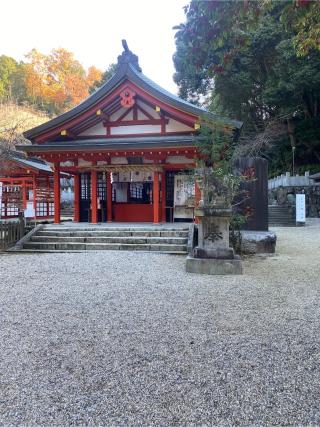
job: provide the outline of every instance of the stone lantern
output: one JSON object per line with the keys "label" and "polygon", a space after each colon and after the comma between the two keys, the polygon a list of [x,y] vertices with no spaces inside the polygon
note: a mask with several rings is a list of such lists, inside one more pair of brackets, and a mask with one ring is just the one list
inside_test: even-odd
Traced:
{"label": "stone lantern", "polygon": [[201,199],[198,205],[195,209],[195,215],[198,219],[198,245],[193,249],[193,254],[188,256],[186,264],[186,270],[193,273],[212,274],[242,274],[242,263],[240,258],[229,245],[229,227],[232,210],[231,202],[233,197],[232,180],[224,176],[219,177],[215,173],[212,168],[203,168],[196,171],[196,181],[201,193]]}

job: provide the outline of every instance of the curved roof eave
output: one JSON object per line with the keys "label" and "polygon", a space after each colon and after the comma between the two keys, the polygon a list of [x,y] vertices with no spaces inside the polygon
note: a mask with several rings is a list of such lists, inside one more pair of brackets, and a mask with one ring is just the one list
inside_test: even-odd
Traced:
{"label": "curved roof eave", "polygon": [[213,119],[221,121],[234,127],[240,130],[243,124],[241,121],[228,119],[217,115],[207,110],[197,106],[173,94],[161,87],[146,76],[141,72],[140,72],[133,66],[130,63],[128,66],[128,78],[135,83],[146,90],[147,90],[162,101],[188,113],[201,117],[202,116]]}
{"label": "curved roof eave", "polygon": [[65,122],[81,114],[87,110],[107,94],[111,91],[110,90],[118,86],[126,76],[125,67],[121,66],[115,74],[108,81],[92,94],[79,104],[70,110],[44,123],[25,132],[24,131],[24,136],[29,139],[35,137],[43,132],[53,128],[60,125]]}
{"label": "curved roof eave", "polygon": [[116,73],[103,85],[95,92],[78,105],[70,110],[49,121],[29,130],[24,132],[24,136],[29,139],[36,137],[42,133],[62,124],[66,121],[70,120],[78,116],[90,108],[108,94],[126,79],[131,81],[150,93],[160,100],[178,109],[190,114],[197,116],[205,116],[212,119],[219,120],[236,128],[240,129],[242,126],[242,122],[223,118],[216,115],[206,110],[196,106],[172,94],[155,83],[129,63],[120,65]]}

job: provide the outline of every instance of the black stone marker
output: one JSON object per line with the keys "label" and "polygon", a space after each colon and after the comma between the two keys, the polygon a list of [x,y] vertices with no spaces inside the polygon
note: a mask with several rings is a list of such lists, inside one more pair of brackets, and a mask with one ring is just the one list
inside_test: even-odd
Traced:
{"label": "black stone marker", "polygon": [[[247,199],[243,200],[236,208],[239,213],[245,214],[249,214],[246,223],[241,227],[245,230],[268,231],[268,163],[266,159],[260,158],[239,158],[234,163],[234,174],[246,175],[249,178],[241,184],[241,190],[247,192]],[[242,193],[239,200],[244,199],[244,195]]]}

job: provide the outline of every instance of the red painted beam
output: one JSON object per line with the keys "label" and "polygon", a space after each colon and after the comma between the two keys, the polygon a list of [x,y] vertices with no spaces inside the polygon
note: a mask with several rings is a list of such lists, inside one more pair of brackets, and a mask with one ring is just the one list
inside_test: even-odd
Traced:
{"label": "red painted beam", "polygon": [[57,161],[54,165],[54,223],[59,225],[60,221],[60,165]]}
{"label": "red painted beam", "polygon": [[79,222],[80,220],[80,176],[79,174],[75,174],[74,177],[74,220],[75,222]]}
{"label": "red painted beam", "polygon": [[111,173],[109,172],[108,171],[106,175],[107,183],[107,189],[106,187],[107,195],[107,222],[112,222],[112,190],[111,177]]}
{"label": "red painted beam", "polygon": [[98,212],[97,207],[98,209],[97,202],[97,171],[95,170],[91,170],[91,210],[92,214],[91,217],[91,221],[94,225],[98,222]]}
{"label": "red painted beam", "polygon": [[161,173],[161,192],[162,196],[161,205],[161,218],[162,222],[166,222],[166,173],[165,171]]}
{"label": "red painted beam", "polygon": [[148,119],[146,120],[129,120],[123,121],[119,120],[106,122],[104,124],[105,126],[116,127],[125,126],[144,125],[161,125],[164,123],[168,124],[169,120],[168,119],[162,120],[164,119]]}
{"label": "red painted beam", "polygon": [[[142,133],[126,134],[108,135],[112,138],[119,138],[138,137],[161,136],[161,132],[151,132],[149,133]],[[105,138],[105,135],[101,135],[95,134],[96,135],[91,135],[87,136],[83,135],[76,138],[80,140],[85,139],[83,140],[92,139],[98,139]],[[194,133],[195,132],[187,131],[183,131],[181,132],[166,132],[165,134],[166,136],[183,135],[193,135]],[[109,125],[109,122],[105,124]],[[131,124],[132,126],[132,121]]]}
{"label": "red painted beam", "polygon": [[153,207],[154,209],[153,214],[153,222],[155,223],[159,223],[159,172],[154,172],[153,191]]}

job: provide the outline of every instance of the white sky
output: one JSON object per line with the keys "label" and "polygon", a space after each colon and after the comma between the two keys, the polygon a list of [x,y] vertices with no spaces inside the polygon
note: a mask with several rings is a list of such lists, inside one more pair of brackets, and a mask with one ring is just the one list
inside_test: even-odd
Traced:
{"label": "white sky", "polygon": [[10,56],[18,60],[23,60],[25,54],[34,48],[44,53],[49,53],[50,49],[62,47],[73,52],[76,58],[87,68],[94,65],[104,71],[110,63],[116,62],[118,56],[122,51],[121,39],[126,39],[129,47],[139,58],[139,62],[144,74],[169,91],[176,93],[177,89],[172,78],[174,71],[172,56],[175,50],[173,26],[177,25],[185,20],[183,6],[187,5],[189,0],[1,0],[0,53]]}

